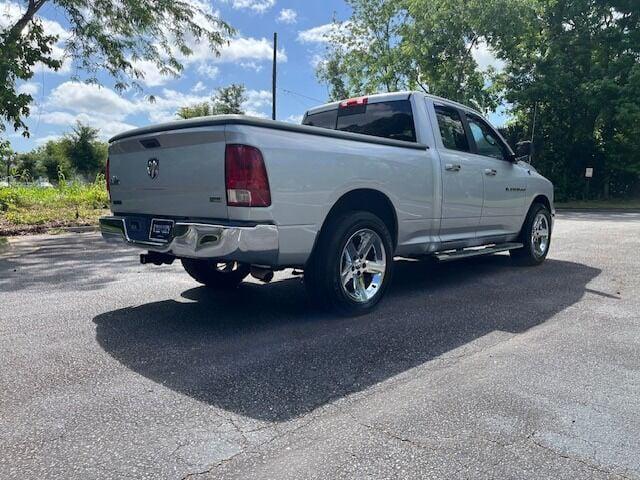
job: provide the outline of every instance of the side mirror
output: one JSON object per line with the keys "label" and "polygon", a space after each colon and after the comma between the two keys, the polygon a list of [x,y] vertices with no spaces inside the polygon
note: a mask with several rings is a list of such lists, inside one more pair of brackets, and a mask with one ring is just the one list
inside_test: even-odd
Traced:
{"label": "side mirror", "polygon": [[516,150],[515,154],[516,158],[520,159],[524,157],[530,158],[533,149],[531,141],[525,140],[526,141],[521,141],[516,144]]}

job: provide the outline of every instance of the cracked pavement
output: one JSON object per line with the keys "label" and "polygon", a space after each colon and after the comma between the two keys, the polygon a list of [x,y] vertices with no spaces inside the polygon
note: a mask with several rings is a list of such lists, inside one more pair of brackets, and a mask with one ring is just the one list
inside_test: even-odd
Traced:
{"label": "cracked pavement", "polygon": [[548,261],[539,268],[518,268],[504,254],[443,265],[398,260],[395,281],[380,309],[367,317],[344,319],[311,309],[299,278],[282,271],[269,286],[248,280],[236,292],[215,293],[195,284],[178,264],[160,267],[140,266],[134,249],[108,247],[95,233],[17,238],[0,256],[0,475],[1,479],[86,478],[250,479],[465,478],[640,479],[640,213],[560,213],[557,220]]}

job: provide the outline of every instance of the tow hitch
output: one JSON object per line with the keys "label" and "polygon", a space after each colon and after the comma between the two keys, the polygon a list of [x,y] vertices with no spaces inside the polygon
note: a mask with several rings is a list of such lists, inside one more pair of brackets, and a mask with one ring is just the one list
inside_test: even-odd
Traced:
{"label": "tow hitch", "polygon": [[166,264],[166,265],[170,265],[174,262],[175,258],[174,256],[162,253],[149,251],[148,253],[140,255],[140,263],[144,265],[149,264],[157,265],[158,266]]}

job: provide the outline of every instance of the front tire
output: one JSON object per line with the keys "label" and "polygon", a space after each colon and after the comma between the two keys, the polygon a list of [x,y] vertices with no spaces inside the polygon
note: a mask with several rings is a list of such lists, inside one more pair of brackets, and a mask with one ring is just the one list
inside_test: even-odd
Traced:
{"label": "front tire", "polygon": [[393,267],[393,244],[388,228],[382,220],[369,212],[361,211],[350,211],[331,220],[324,230],[314,253],[305,270],[305,285],[310,295],[315,302],[345,316],[356,316],[365,314],[373,310],[382,298],[392,277]]}
{"label": "front tire", "polygon": [[510,251],[511,257],[516,264],[524,266],[533,266],[541,264],[546,258],[548,253],[551,241],[551,214],[546,206],[539,204],[533,204],[526,218],[518,240],[524,245],[523,248]]}
{"label": "front tire", "polygon": [[218,262],[210,260],[194,259],[184,258],[180,260],[185,270],[194,280],[211,288],[220,289],[232,289],[237,287],[250,273],[250,266],[236,262]]}

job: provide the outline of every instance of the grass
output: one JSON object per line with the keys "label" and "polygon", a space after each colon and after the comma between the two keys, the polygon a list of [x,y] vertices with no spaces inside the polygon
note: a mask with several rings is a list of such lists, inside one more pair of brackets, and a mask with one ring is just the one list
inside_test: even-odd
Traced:
{"label": "grass", "polygon": [[51,228],[60,227],[96,224],[99,217],[103,215],[109,204],[108,197],[103,178],[98,178],[95,183],[87,184],[61,182],[59,186],[54,188],[45,188],[33,186],[18,185],[6,187],[0,187],[0,236],[45,231]]}
{"label": "grass", "polygon": [[640,199],[631,199],[625,200],[617,199],[615,200],[603,200],[581,201],[556,202],[555,207],[558,208],[565,208],[569,209],[573,208],[578,209],[623,209],[640,210]]}

